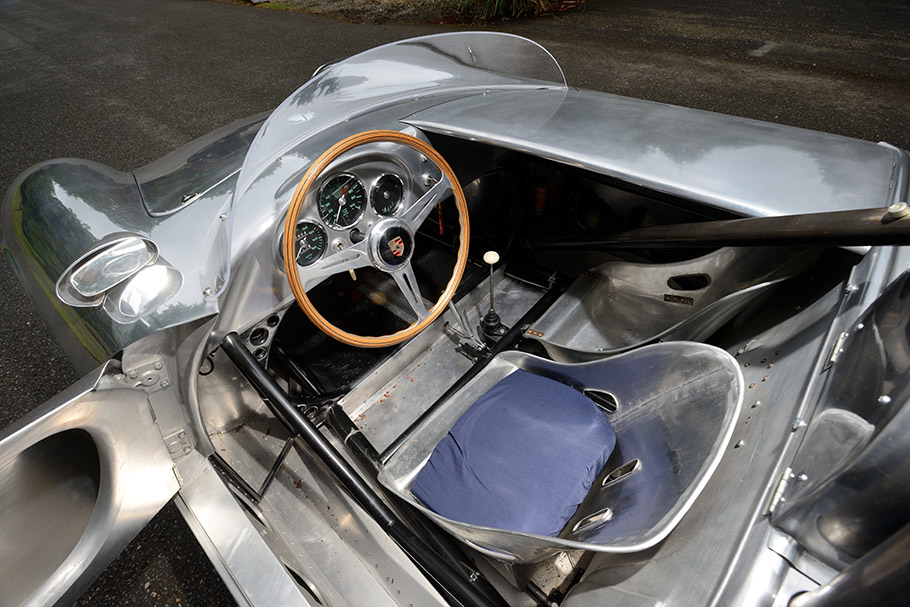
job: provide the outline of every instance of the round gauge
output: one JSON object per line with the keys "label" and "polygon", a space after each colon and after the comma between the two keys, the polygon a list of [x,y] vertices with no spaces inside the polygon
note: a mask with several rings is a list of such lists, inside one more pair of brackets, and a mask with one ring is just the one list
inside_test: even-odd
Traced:
{"label": "round gauge", "polygon": [[320,258],[326,249],[327,243],[327,236],[325,231],[322,227],[315,223],[307,221],[301,221],[296,225],[295,240],[295,255],[298,266],[308,266],[312,264]]}
{"label": "round gauge", "polygon": [[401,180],[398,176],[391,174],[385,174],[380,178],[372,189],[371,194],[371,203],[372,207],[377,214],[383,216],[390,216],[395,214],[399,209],[403,196],[403,184]]}
{"label": "round gauge", "polygon": [[363,184],[354,176],[346,174],[338,174],[327,180],[319,191],[318,208],[320,216],[326,224],[334,228],[341,229],[353,226],[361,217],[364,211],[366,203],[366,195]]}

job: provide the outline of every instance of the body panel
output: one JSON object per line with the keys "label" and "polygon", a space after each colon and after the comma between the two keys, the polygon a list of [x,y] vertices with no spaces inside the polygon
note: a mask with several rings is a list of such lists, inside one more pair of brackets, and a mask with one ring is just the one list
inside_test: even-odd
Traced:
{"label": "body panel", "polygon": [[546,90],[514,92],[508,91],[441,104],[407,117],[405,122],[423,130],[480,141],[528,152],[701,203],[744,216],[783,215],[887,206],[901,199],[908,177],[908,156],[897,148],[803,129],[601,93],[573,89],[566,92]]}
{"label": "body panel", "polygon": [[78,596],[177,491],[178,484],[168,451],[156,429],[146,393],[111,379],[108,368],[91,374],[5,430],[0,438],[0,502],[3,514],[0,525],[0,600],[5,605],[65,605]]}

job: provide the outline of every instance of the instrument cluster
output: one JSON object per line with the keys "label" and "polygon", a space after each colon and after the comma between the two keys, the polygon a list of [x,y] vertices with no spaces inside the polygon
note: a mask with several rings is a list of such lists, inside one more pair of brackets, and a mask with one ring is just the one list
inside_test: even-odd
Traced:
{"label": "instrument cluster", "polygon": [[298,222],[295,235],[295,248],[297,264],[302,267],[311,265],[323,257],[329,245],[329,231],[354,231],[367,215],[368,219],[396,216],[402,209],[405,198],[405,182],[397,173],[385,172],[366,180],[369,188],[365,185],[365,180],[350,172],[338,172],[329,175],[322,183],[317,193],[315,203],[319,221],[305,219]]}

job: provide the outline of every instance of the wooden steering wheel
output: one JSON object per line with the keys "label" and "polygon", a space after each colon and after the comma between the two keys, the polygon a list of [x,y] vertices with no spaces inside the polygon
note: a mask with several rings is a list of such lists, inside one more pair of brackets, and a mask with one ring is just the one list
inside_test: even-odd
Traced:
{"label": "wooden steering wheel", "polygon": [[[283,237],[283,256],[285,269],[293,294],[305,314],[318,328],[333,338],[350,345],[368,348],[383,347],[400,343],[418,334],[436,320],[451,300],[461,279],[468,258],[469,232],[468,209],[463,191],[451,167],[429,144],[413,136],[390,130],[372,130],[348,137],[327,150],[310,166],[297,187],[287,213]],[[367,226],[362,239],[329,254],[304,269],[297,264],[295,254],[295,238],[298,221],[305,202],[316,189],[322,175],[331,164],[343,155],[360,146],[374,143],[394,143],[404,145],[422,154],[440,170],[441,178],[416,200],[404,200],[400,211],[389,217],[381,217]],[[417,318],[413,324],[395,333],[381,336],[364,336],[347,332],[334,325],[318,312],[309,299],[304,288],[304,282],[311,284],[334,274],[369,266],[387,272],[395,281]],[[415,243],[415,234],[432,209],[451,193],[454,197],[459,216],[460,231],[458,252],[452,275],[436,303],[428,310],[424,302],[411,264]]]}

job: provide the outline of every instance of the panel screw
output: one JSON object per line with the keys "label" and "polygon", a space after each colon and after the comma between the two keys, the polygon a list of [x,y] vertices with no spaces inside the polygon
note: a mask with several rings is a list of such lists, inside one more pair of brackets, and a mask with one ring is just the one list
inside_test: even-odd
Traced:
{"label": "panel screw", "polygon": [[859,331],[863,329],[864,328],[864,324],[863,323],[859,323],[856,327],[856,331]]}
{"label": "panel screw", "polygon": [[212,289],[209,287],[207,287],[203,289],[203,295],[207,297],[212,295]]}
{"label": "panel screw", "polygon": [[163,388],[167,388],[170,384],[169,380],[165,379],[160,382],[161,387]]}
{"label": "panel screw", "polygon": [[849,294],[857,290],[857,286],[851,283],[846,285],[845,289],[845,293]]}
{"label": "panel screw", "polygon": [[137,379],[138,375],[138,371],[137,371],[134,370],[129,372],[129,377],[132,379]]}
{"label": "panel screw", "polygon": [[806,422],[802,419],[797,417],[792,421],[791,426],[791,432],[796,432],[802,427],[806,425]]}
{"label": "panel screw", "polygon": [[190,446],[185,446],[187,447],[184,447],[183,451],[185,454],[189,454],[191,451],[192,450]]}
{"label": "panel screw", "polygon": [[227,219],[228,215],[225,213],[223,213],[219,215],[219,219],[223,221]]}
{"label": "panel screw", "polygon": [[154,363],[154,368],[157,370],[161,370],[163,367],[163,363],[159,361]]}
{"label": "panel screw", "polygon": [[878,399],[878,403],[884,405],[890,404],[892,400],[890,396],[886,395],[880,395]]}
{"label": "panel screw", "polygon": [[181,432],[178,433],[178,438],[181,439],[185,439],[186,437],[186,432],[181,431]]}
{"label": "panel screw", "polygon": [[910,213],[910,206],[908,206],[907,202],[899,202],[889,206],[887,210],[890,216],[895,219],[899,219],[906,216]]}

